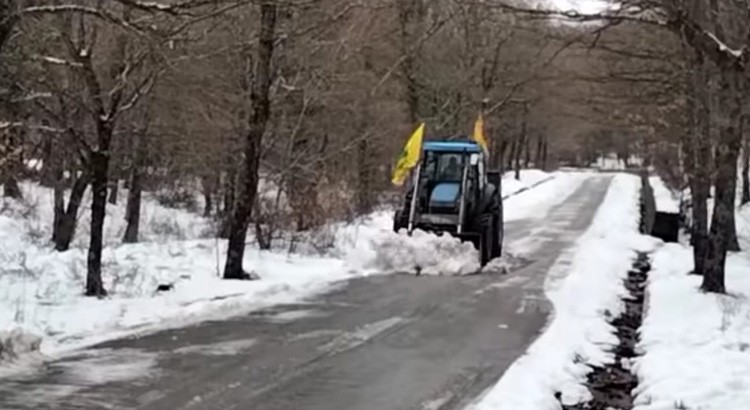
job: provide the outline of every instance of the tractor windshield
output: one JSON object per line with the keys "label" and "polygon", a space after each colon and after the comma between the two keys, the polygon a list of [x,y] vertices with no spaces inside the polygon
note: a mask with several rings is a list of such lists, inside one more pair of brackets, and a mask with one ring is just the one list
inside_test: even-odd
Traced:
{"label": "tractor windshield", "polygon": [[466,156],[462,153],[439,152],[427,151],[425,157],[422,173],[423,178],[434,181],[453,182],[460,182],[462,178],[464,164]]}

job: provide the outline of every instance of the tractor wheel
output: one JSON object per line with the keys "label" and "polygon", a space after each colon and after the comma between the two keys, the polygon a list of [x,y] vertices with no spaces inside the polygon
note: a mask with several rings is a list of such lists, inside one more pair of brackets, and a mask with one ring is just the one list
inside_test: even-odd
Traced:
{"label": "tractor wheel", "polygon": [[492,231],[491,256],[493,259],[501,256],[502,252],[503,230],[502,221],[497,213],[492,216],[492,220],[491,229]]}
{"label": "tractor wheel", "polygon": [[483,214],[480,219],[479,230],[479,243],[480,265],[483,267],[488,264],[493,257],[493,248],[496,241],[496,235],[493,229],[493,219],[491,214]]}
{"label": "tractor wheel", "polygon": [[402,229],[406,228],[407,223],[404,223],[403,212],[402,210],[397,210],[394,215],[393,226],[393,232],[398,233],[400,229]]}

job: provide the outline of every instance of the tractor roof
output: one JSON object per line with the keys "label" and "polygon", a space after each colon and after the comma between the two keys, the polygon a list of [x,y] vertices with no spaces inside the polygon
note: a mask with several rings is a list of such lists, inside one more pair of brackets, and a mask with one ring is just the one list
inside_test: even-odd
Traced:
{"label": "tractor roof", "polygon": [[480,146],[476,143],[472,141],[426,141],[423,145],[423,151],[446,152],[457,152],[478,153],[482,152]]}

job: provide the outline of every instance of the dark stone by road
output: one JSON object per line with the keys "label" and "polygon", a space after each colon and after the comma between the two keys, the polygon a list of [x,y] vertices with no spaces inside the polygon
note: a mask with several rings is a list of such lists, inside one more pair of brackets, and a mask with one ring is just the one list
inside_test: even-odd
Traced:
{"label": "dark stone by road", "polygon": [[507,227],[508,248],[519,253],[519,262],[506,276],[491,270],[465,277],[396,275],[366,277],[342,283],[336,290],[301,304],[280,306],[240,317],[106,343],[52,363],[39,372],[0,381],[0,410],[28,409],[137,409],[160,410],[183,409],[324,410],[459,409],[495,383],[538,335],[551,310],[542,290],[549,269],[590,223],[609,186],[610,177],[593,176],[543,219],[516,221]]}

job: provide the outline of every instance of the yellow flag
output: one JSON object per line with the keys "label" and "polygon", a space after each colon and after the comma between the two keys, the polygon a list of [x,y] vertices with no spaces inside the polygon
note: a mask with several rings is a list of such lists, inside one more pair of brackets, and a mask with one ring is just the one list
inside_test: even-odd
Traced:
{"label": "yellow flag", "polygon": [[480,114],[474,125],[473,139],[482,147],[485,152],[485,154],[489,154],[489,149],[488,142],[485,137],[484,132],[483,118],[481,114]]}
{"label": "yellow flag", "polygon": [[398,160],[392,176],[392,183],[398,186],[402,186],[407,178],[409,171],[416,166],[420,159],[424,134],[425,125],[423,122],[414,132],[409,139]]}

